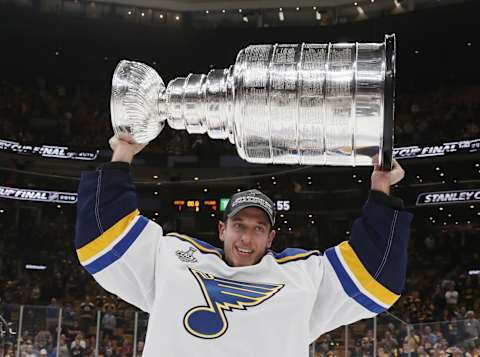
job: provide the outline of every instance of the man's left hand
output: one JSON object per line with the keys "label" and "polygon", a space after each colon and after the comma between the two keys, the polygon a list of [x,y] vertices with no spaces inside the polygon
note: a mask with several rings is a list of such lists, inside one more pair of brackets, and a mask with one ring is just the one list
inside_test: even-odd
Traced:
{"label": "man's left hand", "polygon": [[380,165],[374,163],[374,170],[371,177],[371,190],[381,191],[388,195],[390,192],[390,186],[395,184],[402,180],[405,174],[405,172],[398,162],[394,159],[391,171],[382,171]]}

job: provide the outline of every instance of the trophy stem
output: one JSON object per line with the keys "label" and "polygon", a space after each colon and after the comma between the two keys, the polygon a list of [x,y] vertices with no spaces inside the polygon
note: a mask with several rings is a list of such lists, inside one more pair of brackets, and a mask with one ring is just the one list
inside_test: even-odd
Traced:
{"label": "trophy stem", "polygon": [[185,130],[189,133],[202,134],[207,133],[210,138],[217,139],[225,139],[228,137],[232,142],[233,138],[231,131],[233,120],[232,100],[233,96],[233,81],[232,76],[233,68],[227,69],[212,69],[207,75],[203,74],[190,74],[186,77],[178,77],[169,82],[164,95],[164,100],[158,102],[161,103],[159,111],[167,113],[167,122],[170,127],[177,130]]}

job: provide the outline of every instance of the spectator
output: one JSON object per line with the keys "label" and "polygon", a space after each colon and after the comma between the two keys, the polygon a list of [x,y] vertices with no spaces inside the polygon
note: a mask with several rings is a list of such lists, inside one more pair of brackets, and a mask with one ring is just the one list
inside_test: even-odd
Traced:
{"label": "spectator", "polygon": [[88,334],[89,333],[89,329],[92,325],[94,318],[94,311],[95,305],[90,301],[90,297],[86,296],[85,300],[81,303],[80,308],[80,318],[79,320],[80,324],[79,326],[81,330],[84,334]]}
{"label": "spectator", "polygon": [[449,285],[447,292],[445,294],[445,301],[448,308],[452,311],[455,309],[458,303],[459,297],[459,293],[455,289],[455,285],[452,281]]}
{"label": "spectator", "polygon": [[465,344],[467,349],[472,349],[480,346],[480,340],[479,342],[480,334],[480,321],[476,319],[474,311],[470,310],[466,314],[467,320],[464,321],[463,327],[465,335]]}
{"label": "spectator", "polygon": [[102,326],[105,336],[106,337],[110,339],[112,338],[117,324],[116,318],[114,314],[114,305],[112,304],[107,304],[106,308],[106,312],[104,314],[102,318]]}

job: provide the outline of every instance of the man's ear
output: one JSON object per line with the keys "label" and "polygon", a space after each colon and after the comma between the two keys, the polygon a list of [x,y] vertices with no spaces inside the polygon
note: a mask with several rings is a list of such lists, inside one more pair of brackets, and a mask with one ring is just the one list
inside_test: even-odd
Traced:
{"label": "man's ear", "polygon": [[267,239],[267,244],[268,248],[271,248],[272,243],[276,235],[276,231],[273,227],[271,231],[269,234],[268,241]]}
{"label": "man's ear", "polygon": [[226,227],[226,223],[219,221],[218,224],[218,231],[219,237],[221,241],[224,241],[224,234]]}

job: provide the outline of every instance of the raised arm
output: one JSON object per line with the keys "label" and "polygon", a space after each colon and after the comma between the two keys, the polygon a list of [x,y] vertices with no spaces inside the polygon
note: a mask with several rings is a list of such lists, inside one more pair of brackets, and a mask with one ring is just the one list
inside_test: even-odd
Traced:
{"label": "raised arm", "polygon": [[410,224],[413,216],[405,210],[401,199],[389,196],[389,187],[404,178],[404,171],[395,160],[392,172],[381,172],[378,166],[373,170],[370,195],[362,210],[362,215],[353,223],[351,239],[327,250],[319,266],[318,290],[310,324],[313,339],[324,333],[342,325],[348,324],[361,319],[371,317],[388,309],[399,298],[404,286],[407,263],[407,249],[410,232]]}
{"label": "raised arm", "polygon": [[78,190],[77,217],[75,233],[75,244],[79,261],[90,274],[107,290],[146,311],[150,310],[155,291],[155,263],[157,250],[161,241],[162,233],[161,227],[142,216],[138,209],[135,189],[130,172],[130,164],[133,158],[143,147],[118,138],[113,138],[109,141],[113,150],[112,162],[104,165],[95,171],[83,172]]}

